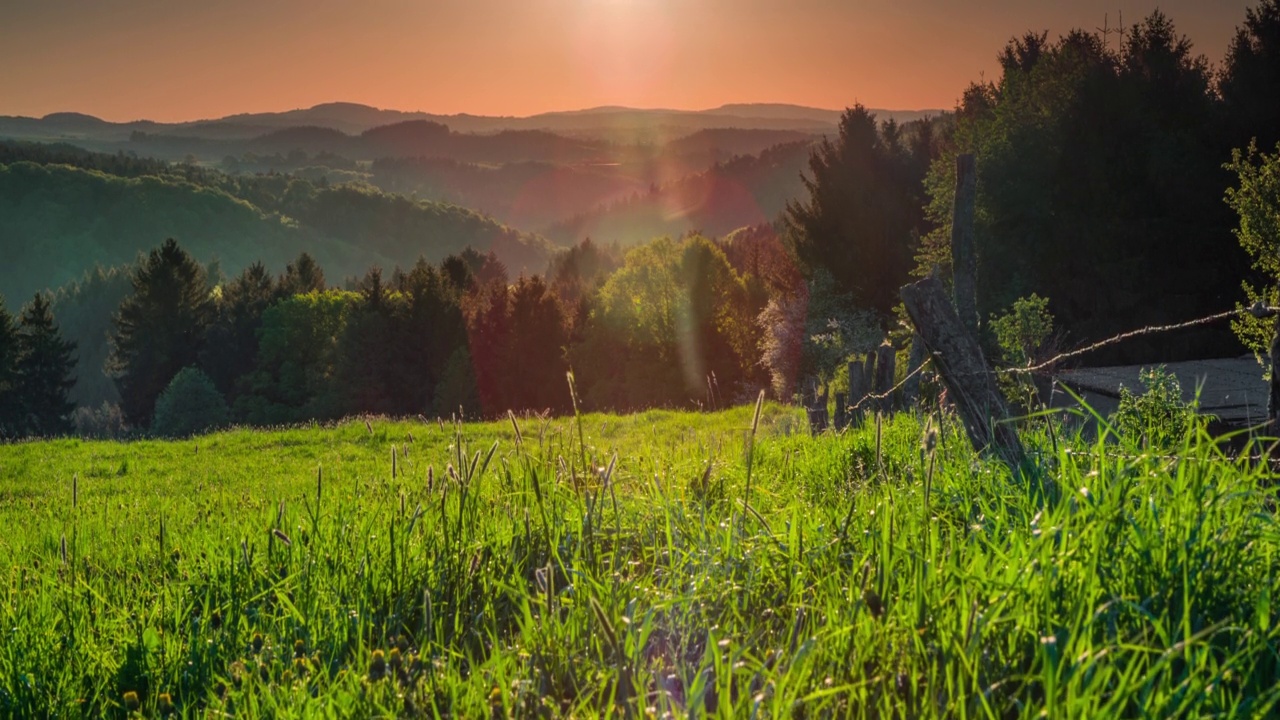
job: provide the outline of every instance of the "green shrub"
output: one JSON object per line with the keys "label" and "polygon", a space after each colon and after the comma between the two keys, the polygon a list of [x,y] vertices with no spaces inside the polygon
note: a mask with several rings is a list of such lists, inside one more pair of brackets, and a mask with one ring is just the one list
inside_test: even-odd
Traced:
{"label": "green shrub", "polygon": [[158,399],[151,430],[156,436],[176,438],[187,437],[225,426],[229,423],[230,414],[225,400],[208,376],[196,368],[189,367],[179,371]]}
{"label": "green shrub", "polygon": [[[1048,300],[1033,293],[1028,297],[1019,298],[1002,314],[992,316],[988,326],[996,341],[1001,359],[1010,366],[1027,366],[1039,361],[1048,354],[1054,332],[1054,319],[1048,308]],[[1000,388],[1010,401],[1028,407],[1034,406],[1037,396],[1036,389],[1029,374],[1001,374],[999,378]]]}
{"label": "green shrub", "polygon": [[1149,449],[1172,449],[1180,444],[1187,435],[1205,421],[1198,414],[1198,403],[1194,400],[1189,403],[1182,400],[1182,392],[1178,378],[1161,366],[1141,370],[1140,378],[1146,392],[1140,395],[1121,386],[1119,408],[1112,418],[1112,424],[1121,437]]}

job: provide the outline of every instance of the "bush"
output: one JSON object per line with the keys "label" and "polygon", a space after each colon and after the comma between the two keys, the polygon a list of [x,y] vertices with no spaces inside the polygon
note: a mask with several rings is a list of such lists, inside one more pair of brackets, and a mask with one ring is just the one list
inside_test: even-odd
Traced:
{"label": "bush", "polygon": [[76,409],[72,416],[72,421],[75,427],[76,435],[83,438],[98,439],[121,439],[125,434],[127,429],[124,423],[122,413],[118,405],[104,401],[98,409],[83,406]]}
{"label": "bush", "polygon": [[1140,380],[1147,390],[1140,396],[1121,386],[1119,407],[1111,422],[1122,439],[1137,443],[1147,449],[1170,450],[1178,446],[1187,434],[1206,421],[1197,414],[1198,404],[1194,401],[1190,403],[1182,401],[1182,391],[1178,379],[1161,366],[1142,370]]}
{"label": "bush", "polygon": [[155,413],[151,428],[153,434],[161,437],[180,438],[197,434],[228,425],[230,415],[227,403],[208,376],[196,368],[190,367],[180,370],[157,400]]}
{"label": "bush", "polygon": [[[1019,298],[1002,314],[992,316],[988,326],[997,344],[1000,358],[1009,365],[1023,367],[1037,363],[1049,355],[1054,333],[1054,319],[1048,308],[1048,299],[1033,293],[1028,297]],[[1007,399],[1016,404],[1029,408],[1035,406],[1038,394],[1030,374],[1000,374],[998,382]]]}

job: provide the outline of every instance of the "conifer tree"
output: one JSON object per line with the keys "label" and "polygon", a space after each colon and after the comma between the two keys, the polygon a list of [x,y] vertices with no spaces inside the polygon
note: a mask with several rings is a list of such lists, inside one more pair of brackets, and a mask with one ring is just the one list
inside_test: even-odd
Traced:
{"label": "conifer tree", "polygon": [[207,329],[213,317],[213,306],[204,269],[171,238],[152,252],[135,269],[132,280],[133,293],[123,301],[115,317],[109,368],[116,380],[126,421],[135,427],[149,427],[157,398],[181,369],[198,364]]}
{"label": "conifer tree", "polygon": [[21,414],[21,433],[26,436],[49,437],[69,434],[72,430],[71,414],[75,408],[68,396],[75,383],[75,344],[64,339],[53,317],[49,301],[44,294],[38,293],[22,311],[16,333],[18,350],[16,366],[20,400],[18,404]]}
{"label": "conifer tree", "polygon": [[19,352],[17,330],[12,316],[7,310],[1,297],[0,299],[0,438],[16,436],[19,432],[20,398],[18,394],[17,359]]}
{"label": "conifer tree", "polygon": [[278,286],[279,293],[285,297],[317,291],[323,291],[327,288],[323,270],[308,253],[302,252],[294,263],[287,265],[285,273],[281,276]]}

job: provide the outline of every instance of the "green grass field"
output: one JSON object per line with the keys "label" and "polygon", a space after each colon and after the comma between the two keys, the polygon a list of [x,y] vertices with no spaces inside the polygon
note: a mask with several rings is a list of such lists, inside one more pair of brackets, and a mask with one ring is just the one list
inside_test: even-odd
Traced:
{"label": "green grass field", "polygon": [[667,412],[545,420],[455,425],[356,420],[333,427],[228,432],[181,442],[40,442],[0,447],[0,715],[8,717],[375,717],[399,715],[435,717],[1263,717],[1280,713],[1280,537],[1274,485],[1268,470],[1226,458],[1204,437],[1189,438],[1178,460],[1028,431],[1025,440],[1062,497],[1046,501],[1010,479],[1004,467],[974,458],[957,426],[947,424],[930,453],[929,432],[910,414],[842,435],[811,438],[795,410],[766,405],[747,462],[752,407],[708,415]]}

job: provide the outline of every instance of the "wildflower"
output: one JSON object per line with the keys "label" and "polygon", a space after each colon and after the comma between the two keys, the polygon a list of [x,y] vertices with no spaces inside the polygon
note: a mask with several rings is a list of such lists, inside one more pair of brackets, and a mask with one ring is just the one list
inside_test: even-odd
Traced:
{"label": "wildflower", "polygon": [[139,695],[134,691],[126,691],[123,695],[123,702],[126,709],[130,711],[137,711],[140,706]]}
{"label": "wildflower", "polygon": [[302,639],[297,639],[294,644],[294,658],[302,658],[305,653],[305,645]]}
{"label": "wildflower", "polygon": [[167,715],[172,714],[175,710],[170,693],[161,693],[158,697],[158,709],[162,715]]}
{"label": "wildflower", "polygon": [[368,670],[368,676],[370,680],[375,681],[382,679],[385,675],[387,670],[386,661],[383,651],[379,650],[373,650]]}

